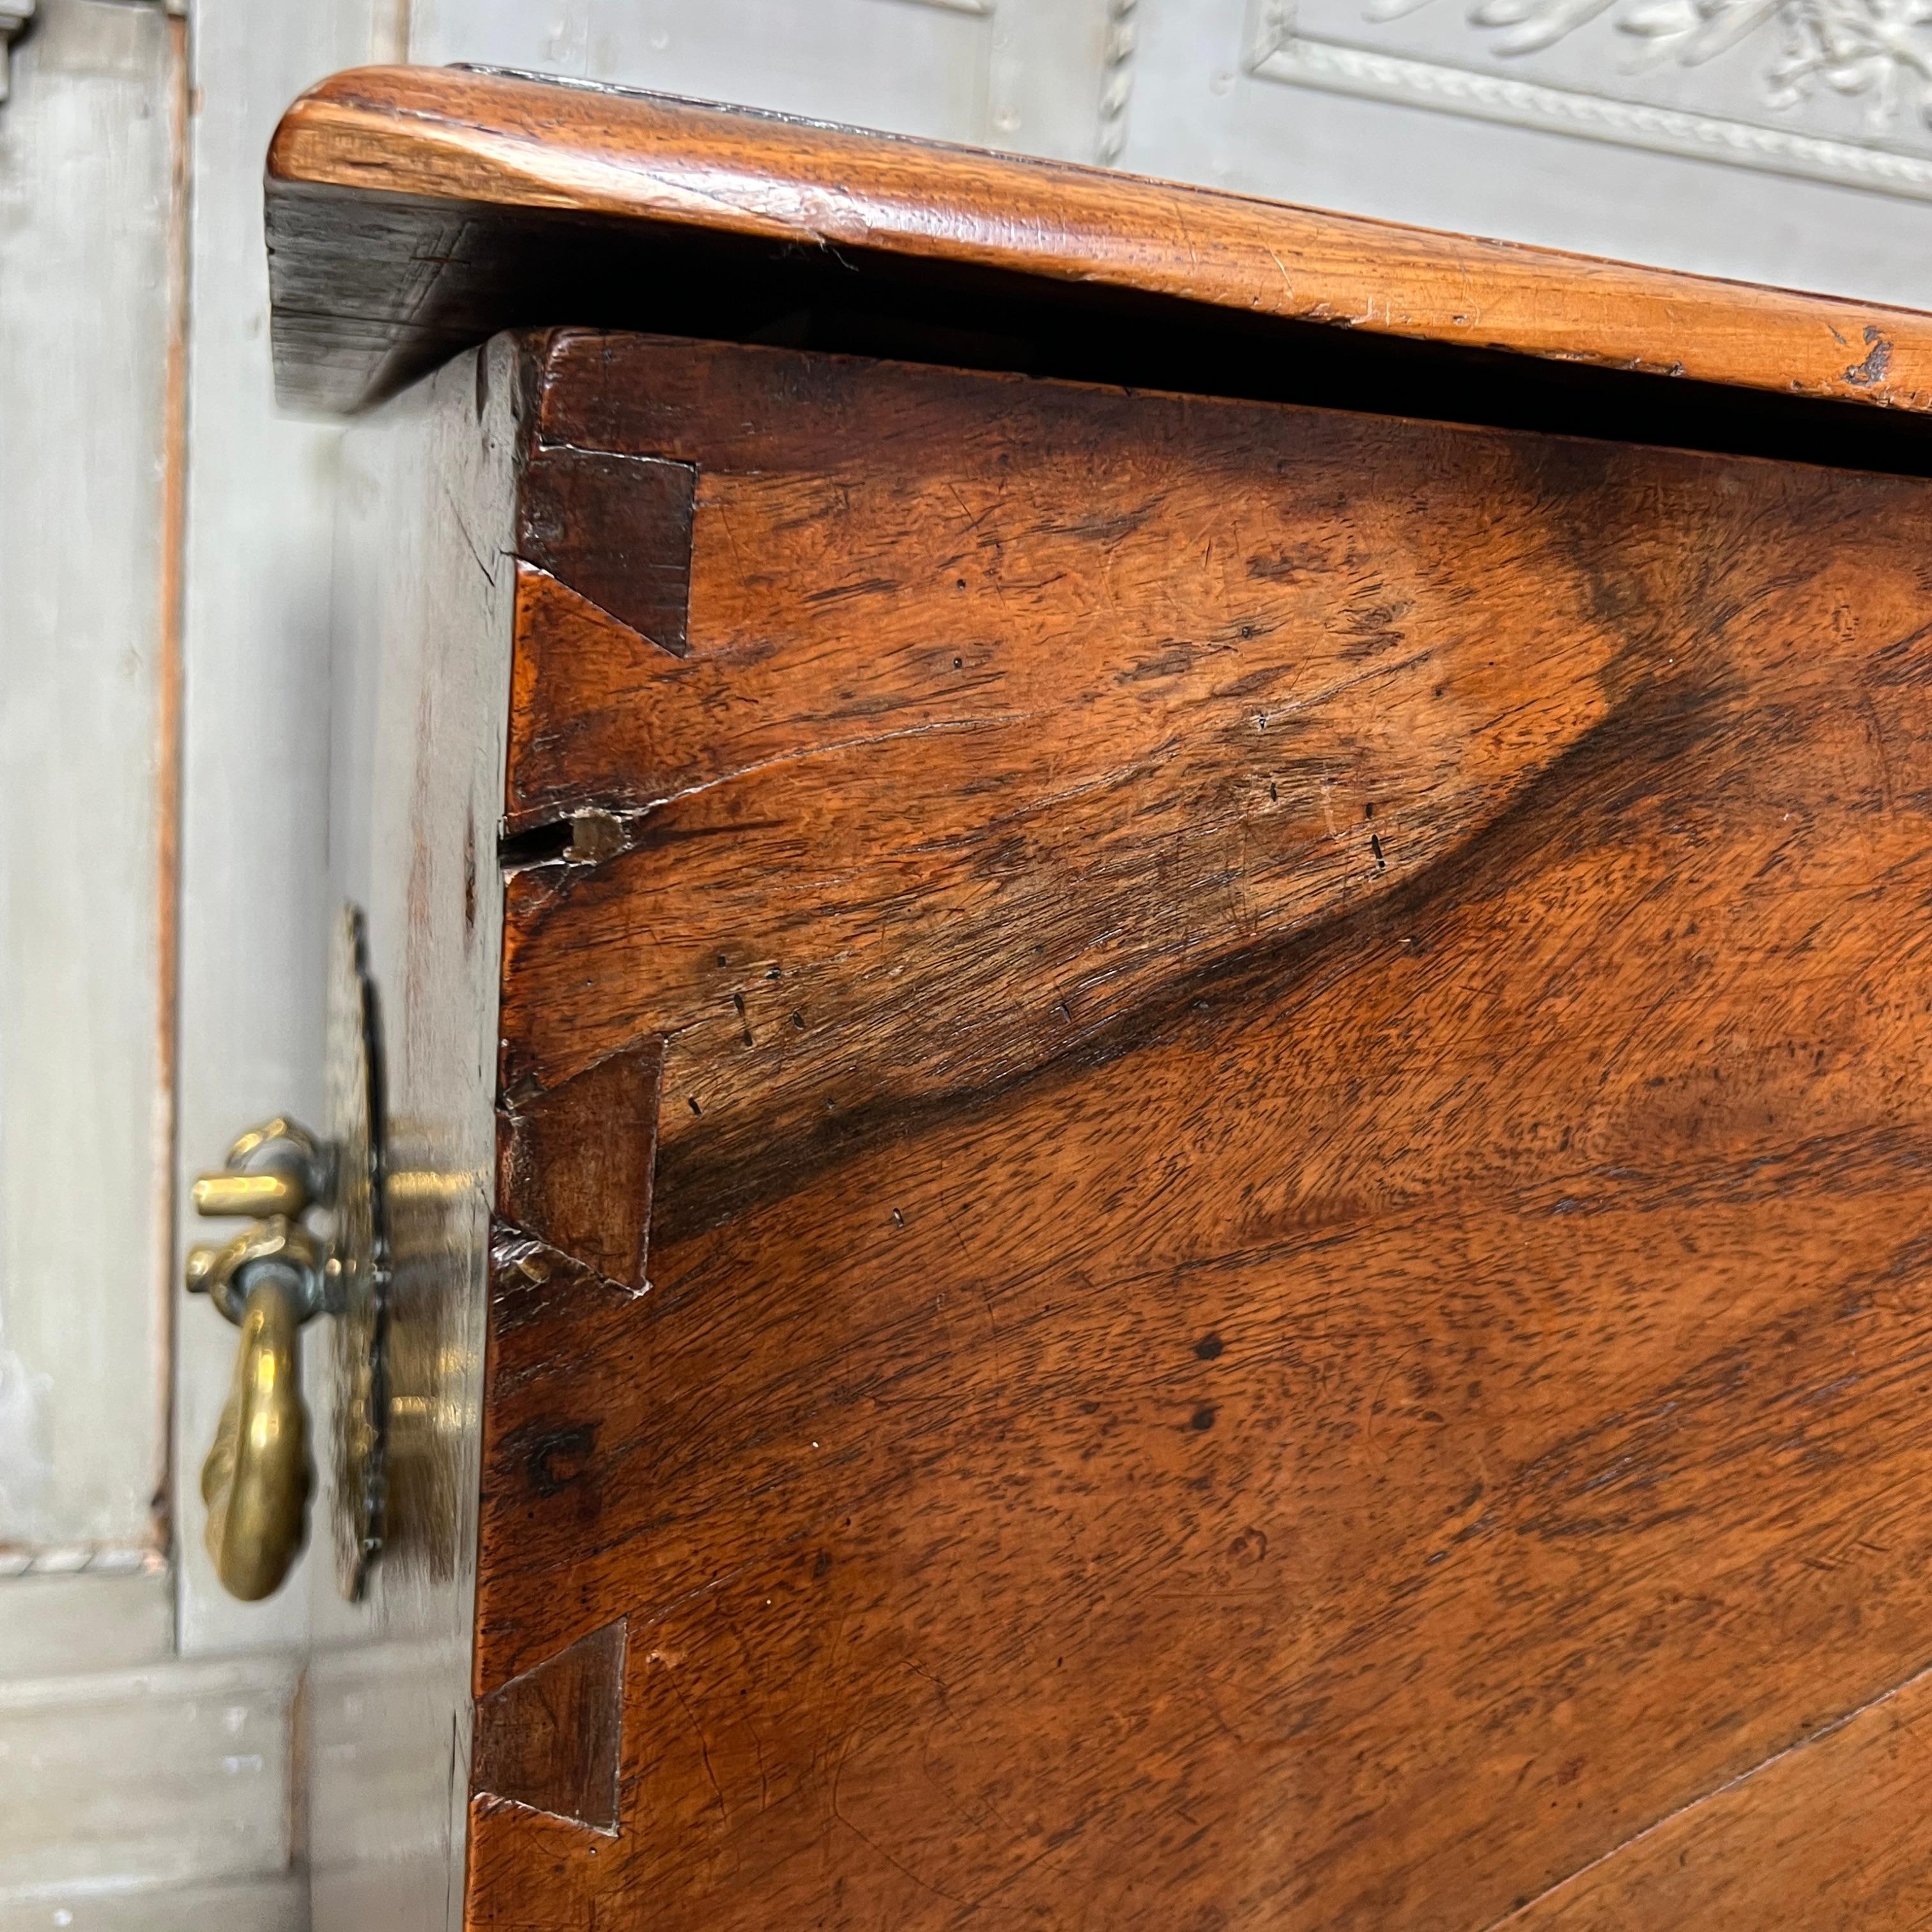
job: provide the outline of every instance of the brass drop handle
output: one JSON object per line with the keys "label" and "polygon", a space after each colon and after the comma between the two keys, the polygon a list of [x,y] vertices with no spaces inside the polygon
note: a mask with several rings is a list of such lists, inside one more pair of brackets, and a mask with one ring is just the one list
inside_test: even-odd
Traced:
{"label": "brass drop handle", "polygon": [[202,1176],[192,1190],[196,1210],[207,1216],[232,1216],[268,1210],[224,1244],[197,1244],[187,1256],[187,1287],[206,1294],[240,1331],[240,1345],[230,1394],[202,1472],[201,1490],[208,1507],[206,1540],[222,1584],[235,1597],[252,1602],[272,1594],[284,1580],[305,1540],[308,1503],[313,1485],[308,1419],[300,1387],[299,1328],[325,1306],[332,1271],[319,1242],[294,1216],[328,1196],[331,1178],[325,1149],[295,1122],[279,1118],[237,1140],[224,1172]]}
{"label": "brass drop handle", "polygon": [[268,1597],[280,1584],[305,1540],[307,1504],[312,1483],[308,1446],[308,1418],[302,1395],[298,1338],[301,1317],[284,1282],[269,1278],[250,1290],[245,1297],[239,1348],[231,1391],[202,1472],[201,1490],[208,1508],[206,1542],[221,1582],[232,1595],[248,1602]]}

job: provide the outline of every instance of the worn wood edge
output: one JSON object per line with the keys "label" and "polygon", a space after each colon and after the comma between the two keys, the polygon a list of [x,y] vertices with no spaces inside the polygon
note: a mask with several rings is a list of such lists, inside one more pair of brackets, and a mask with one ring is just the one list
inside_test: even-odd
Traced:
{"label": "worn wood edge", "polygon": [[328,188],[485,208],[626,218],[767,242],[855,248],[1410,339],[1917,412],[1932,410],[1932,316],[1294,207],[1215,190],[823,125],[665,97],[446,70],[374,66],[337,74],[301,96],[283,117],[268,153],[268,188]]}
{"label": "worn wood edge", "polygon": [[[502,895],[494,860],[512,646],[514,483],[523,402],[520,346],[508,337],[467,350],[377,420],[351,427],[344,440],[333,572],[330,898],[355,899],[368,914],[371,961],[390,1019],[390,1206],[406,1277],[388,1337],[392,1402],[435,1422],[391,1453],[389,1540],[359,1604],[341,1599],[326,1558],[311,1564],[311,1665],[304,1686],[299,1763],[314,1804],[304,1828],[319,1914],[344,1924],[368,1898],[435,1897],[436,1926],[460,1923],[469,1825],[482,1437],[496,1137],[494,1073],[488,1048],[499,1030]],[[333,1381],[317,1378],[318,1411]]]}

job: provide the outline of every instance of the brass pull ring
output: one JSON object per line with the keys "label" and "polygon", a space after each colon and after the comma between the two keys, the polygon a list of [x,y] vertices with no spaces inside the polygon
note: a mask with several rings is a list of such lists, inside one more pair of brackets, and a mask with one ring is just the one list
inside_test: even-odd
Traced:
{"label": "brass pull ring", "polygon": [[280,1114],[248,1130],[230,1145],[223,1166],[195,1180],[189,1196],[197,1215],[240,1227],[188,1250],[184,1283],[240,1330],[240,1346],[229,1394],[202,1472],[206,1544],[223,1587],[238,1599],[257,1602],[279,1588],[302,1553],[315,1476],[301,1383],[301,1329],[320,1314],[337,1317],[331,1340],[334,1464],[330,1508],[338,1586],[349,1601],[358,1600],[387,1538],[389,1390],[386,1347],[392,1270],[380,1012],[361,911],[344,905],[333,947],[328,1024],[328,1138]]}
{"label": "brass pull ring", "polygon": [[243,1294],[239,1348],[231,1390],[201,1475],[202,1494],[208,1507],[206,1542],[223,1586],[238,1599],[255,1602],[272,1594],[284,1579],[305,1539],[307,1505],[313,1480],[308,1448],[308,1419],[300,1387],[298,1332],[302,1317],[296,1292],[283,1270],[260,1268]]}
{"label": "brass pull ring", "polygon": [[[229,1396],[202,1472],[201,1490],[207,1508],[206,1542],[224,1588],[241,1600],[256,1601],[272,1594],[284,1580],[304,1543],[313,1474],[308,1447],[309,1423],[300,1387],[299,1329],[323,1306],[330,1272],[317,1238],[285,1214],[270,1214],[219,1245],[196,1245],[187,1257],[188,1286],[206,1295],[240,1330],[240,1345]],[[278,1120],[236,1144],[245,1151],[277,1134],[267,1152],[293,1151],[280,1166],[302,1206],[314,1197],[307,1180],[294,1171],[293,1154],[313,1150],[314,1141],[292,1123]],[[226,1174],[207,1177],[196,1187],[196,1204],[208,1214],[242,1210],[242,1193],[224,1190],[241,1166]]]}

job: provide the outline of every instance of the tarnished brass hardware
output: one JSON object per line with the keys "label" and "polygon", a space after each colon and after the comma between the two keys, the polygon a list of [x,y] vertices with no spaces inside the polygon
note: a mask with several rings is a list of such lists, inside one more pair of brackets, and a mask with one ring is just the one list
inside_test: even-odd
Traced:
{"label": "tarnished brass hardware", "polygon": [[224,1588],[250,1602],[271,1594],[283,1580],[305,1540],[307,1506],[313,1480],[300,1380],[299,1328],[324,1306],[331,1271],[323,1246],[298,1220],[311,1205],[327,1204],[332,1163],[316,1138],[296,1122],[279,1116],[237,1138],[222,1171],[201,1176],[192,1187],[193,1206],[204,1217],[255,1217],[226,1242],[194,1246],[185,1260],[188,1290],[206,1294],[242,1333],[231,1393],[202,1474],[208,1548]]}
{"label": "tarnished brass hardware", "polygon": [[300,1382],[301,1327],[319,1313],[334,1316],[328,1358],[333,1442],[332,1509],[339,1586],[352,1600],[361,1593],[386,1539],[389,1396],[386,1349],[391,1257],[380,1020],[359,911],[346,905],[339,924],[331,980],[326,1077],[328,1139],[283,1116],[248,1130],[230,1147],[224,1167],[196,1180],[191,1200],[200,1214],[245,1222],[227,1238],[191,1246],[183,1270],[188,1292],[206,1295],[242,1332],[230,1396],[202,1472],[208,1546],[224,1588],[247,1601],[270,1595],[286,1577],[306,1540],[308,1506],[315,1480]]}
{"label": "tarnished brass hardware", "polygon": [[307,1189],[299,1178],[281,1173],[266,1172],[260,1174],[211,1173],[201,1176],[194,1182],[190,1195],[196,1213],[207,1218],[270,1216],[298,1216],[309,1204]]}
{"label": "tarnished brass hardware", "polygon": [[273,1261],[243,1264],[230,1279],[242,1299],[241,1345],[230,1396],[202,1473],[201,1490],[208,1507],[206,1541],[221,1582],[231,1594],[247,1602],[271,1595],[283,1580],[305,1539],[307,1504],[314,1480],[308,1445],[308,1418],[302,1397],[298,1336],[304,1316],[292,1270]]}
{"label": "tarnished brass hardware", "polygon": [[329,1270],[321,1244],[306,1228],[280,1216],[251,1224],[221,1245],[198,1244],[189,1251],[185,1272],[189,1291],[208,1294],[229,1320],[239,1325],[244,1319],[247,1294],[266,1269],[283,1280],[303,1322],[326,1306]]}
{"label": "tarnished brass hardware", "polygon": [[333,1164],[328,1151],[307,1129],[286,1117],[278,1117],[241,1135],[230,1147],[224,1170],[200,1176],[190,1191],[196,1213],[208,1218],[279,1216],[297,1219],[311,1205],[327,1198]]}
{"label": "tarnished brass hardware", "polygon": [[208,1547],[224,1587],[245,1601],[268,1596],[283,1581],[305,1539],[307,1505],[313,1481],[300,1381],[299,1328],[325,1306],[330,1271],[323,1244],[297,1218],[312,1204],[326,1204],[332,1162],[316,1138],[295,1122],[280,1117],[238,1138],[223,1171],[200,1177],[192,1190],[194,1208],[206,1216],[258,1216],[224,1243],[195,1244],[185,1258],[185,1284],[190,1292],[206,1294],[242,1334],[230,1395],[202,1474]]}
{"label": "tarnished brass hardware", "polygon": [[224,1244],[196,1246],[188,1258],[189,1288],[206,1294],[242,1333],[231,1393],[202,1474],[202,1492],[208,1508],[206,1541],[224,1587],[245,1601],[271,1594],[282,1581],[305,1539],[307,1504],[313,1481],[308,1446],[308,1422],[301,1393],[298,1330],[323,1304],[328,1270],[321,1246],[302,1226],[278,1215],[246,1227]]}

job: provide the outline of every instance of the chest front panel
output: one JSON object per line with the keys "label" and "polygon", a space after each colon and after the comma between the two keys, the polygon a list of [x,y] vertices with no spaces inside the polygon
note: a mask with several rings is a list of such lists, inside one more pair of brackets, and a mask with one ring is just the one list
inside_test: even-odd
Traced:
{"label": "chest front panel", "polygon": [[[485,1422],[469,1918],[486,1927],[1488,1927],[1523,1906],[1526,1924],[1785,1924],[1859,1775],[1905,1720],[1926,1646],[1928,1112],[1921,1096],[1929,855],[1924,484],[1796,465],[658,338],[560,334],[526,345],[507,796],[497,1232]],[[1899,1778],[1879,1778],[1820,1924],[1882,1922],[1922,1873]],[[1683,1814],[1718,1844],[1736,1922],[1682,1895]]]}

